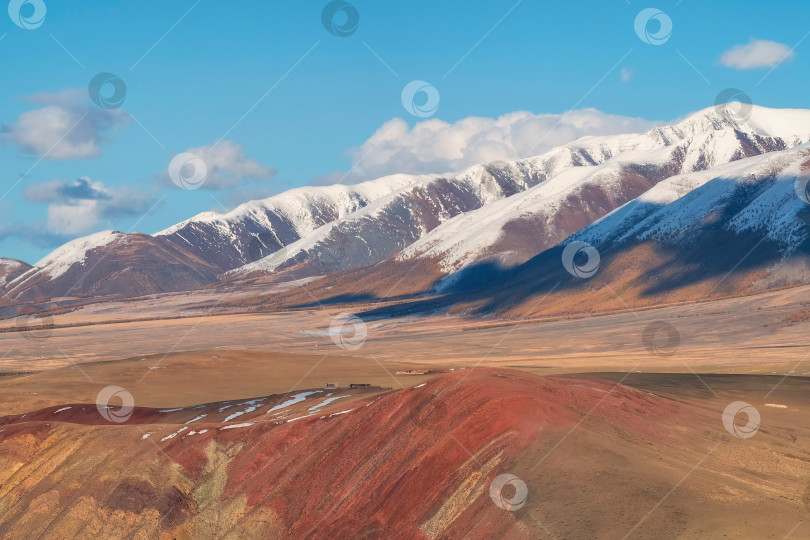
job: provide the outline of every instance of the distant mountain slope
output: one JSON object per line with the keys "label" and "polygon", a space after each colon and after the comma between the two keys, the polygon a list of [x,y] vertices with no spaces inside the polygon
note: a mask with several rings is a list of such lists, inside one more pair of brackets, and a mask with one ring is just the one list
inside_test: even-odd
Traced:
{"label": "distant mountain slope", "polygon": [[[796,188],[796,180],[810,171],[810,144],[798,148],[751,158],[707,171],[672,177],[573,236],[560,246],[545,252],[513,270],[482,270],[466,279],[462,276],[448,290],[468,297],[460,304],[471,310],[524,317],[565,313],[614,310],[753,293],[774,288],[810,283],[810,206]],[[574,277],[564,269],[562,261],[564,247],[575,242],[585,242],[598,250],[600,259],[599,270],[589,279]]]}
{"label": "distant mountain slope", "polygon": [[14,259],[4,258],[0,258],[0,290],[11,281],[26,271],[32,267],[25,262]]}
{"label": "distant mountain slope", "polygon": [[535,157],[511,163],[498,163],[476,166],[454,176],[428,178],[387,195],[364,208],[328,224],[277,253],[240,269],[240,273],[305,265],[309,273],[322,274],[374,264],[396,254],[398,259],[437,258],[447,273],[490,258],[507,265],[521,263],[639,195],[663,179],[682,173],[703,170],[739,159],[788,148],[810,140],[810,111],[783,111],[755,107],[748,122],[739,124],[712,108],[700,112],[675,125],[656,128],[644,134],[586,138]]}
{"label": "distant mountain slope", "polygon": [[126,234],[114,231],[104,231],[68,243],[56,250],[8,283],[7,296],[20,300],[31,301],[67,296],[108,295],[131,296],[196,288],[216,281],[219,269],[185,249],[159,237],[155,238],[144,234]]}
{"label": "distant mountain slope", "polygon": [[571,241],[580,240],[597,245],[653,240],[678,245],[688,244],[709,225],[719,227],[732,233],[762,232],[767,240],[777,243],[786,255],[795,251],[807,237],[807,225],[801,217],[809,204],[797,194],[796,179],[803,175],[810,159],[810,145],[803,145],[795,149],[766,155],[718,167],[706,172],[673,177],[659,184],[641,196],[573,236]]}
{"label": "distant mountain slope", "polygon": [[[660,138],[670,143],[661,149],[618,153],[603,165],[569,170],[545,183],[517,196],[499,202],[445,223],[403,251],[399,258],[405,260],[421,257],[434,257],[439,259],[443,268],[449,272],[489,259],[508,265],[520,263],[553,246],[608,212],[637,197],[663,178],[678,174],[704,170],[744,158],[790,147],[810,139],[810,126],[795,126],[781,113],[756,107],[748,124],[738,125],[711,109],[692,116],[675,126],[655,129],[641,137]],[[800,136],[787,134],[793,129],[805,129]]]}
{"label": "distant mountain slope", "polygon": [[22,274],[29,270],[31,266],[25,262],[14,259],[4,258],[0,258],[0,304],[6,303],[10,301],[9,297],[7,295],[7,288],[8,284]]}
{"label": "distant mountain slope", "polygon": [[80,238],[58,248],[10,283],[6,292],[10,298],[27,301],[63,296],[107,295],[136,296],[153,293],[193,289],[215,282],[219,274],[231,268],[256,259],[324,223],[359,208],[390,190],[413,181],[415,177],[399,175],[352,186],[334,186],[295,189],[272,198],[243,204],[228,214],[205,213],[180,223],[153,236],[106,231]]}
{"label": "distant mountain slope", "polygon": [[[377,265],[332,274],[307,285],[305,291],[291,290],[262,300],[267,307],[304,306],[359,301],[383,304],[366,313],[369,317],[440,311],[516,318],[610,311],[755,293],[771,289],[810,283],[810,207],[796,188],[796,179],[810,172],[810,143],[798,148],[756,156],[710,169],[667,178],[635,199],[522,264],[511,268],[486,259],[448,274],[436,259],[418,258],[403,260],[392,258]],[[588,280],[570,274],[563,262],[564,248],[574,242],[585,242],[598,250],[598,270]],[[588,259],[583,251],[571,264],[584,265]]]}
{"label": "distant mountain slope", "polygon": [[529,159],[478,165],[456,174],[412,176],[394,175],[356,185],[298,188],[264,200],[246,203],[226,214],[204,213],[153,235],[102,232],[66,244],[20,275],[12,276],[5,291],[9,299],[26,301],[56,297],[116,294],[130,296],[195,288],[222,280],[282,279],[331,274],[382,264],[385,276],[395,276],[394,284],[401,283],[407,269],[420,264],[422,278],[437,280],[486,263],[501,267],[522,264],[671,177],[713,169],[746,158],[790,148],[810,141],[810,110],[778,110],[754,107],[749,120],[741,124],[711,107],[675,124],[640,134],[585,138]]}
{"label": "distant mountain slope", "polygon": [[455,176],[432,176],[393,192],[358,211],[327,224],[278,253],[244,267],[239,271],[270,270],[303,262],[312,267],[311,273],[321,274],[379,262],[402,249],[446,220],[522,191],[543,181],[555,168],[569,166],[555,161],[536,168],[532,163],[519,162],[511,164],[499,163],[475,166]]}
{"label": "distant mountain slope", "polygon": [[337,185],[330,186],[297,188],[267,199],[248,202],[225,214],[210,212],[201,214],[155,234],[156,237],[163,237],[212,263],[223,270],[229,270],[255,261],[310,234],[323,225],[351,214],[379,199],[405,186],[419,181],[420,177],[407,175],[395,175],[351,186]]}

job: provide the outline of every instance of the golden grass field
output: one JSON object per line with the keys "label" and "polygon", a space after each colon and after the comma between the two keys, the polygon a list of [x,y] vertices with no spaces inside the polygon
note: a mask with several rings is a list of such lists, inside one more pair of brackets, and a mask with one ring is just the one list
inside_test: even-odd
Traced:
{"label": "golden grass field", "polygon": [[[810,304],[810,286],[760,294],[761,295],[606,315],[531,321],[505,321],[497,319],[470,319],[445,315],[367,321],[368,336],[355,356],[376,359],[381,365],[463,367],[478,365],[510,367],[554,373],[593,371],[651,371],[743,373],[785,373],[795,367],[798,373],[810,372],[810,365],[799,363],[810,350],[806,335],[810,322],[805,315]],[[318,309],[267,313],[194,315],[162,320],[152,318],[166,306],[149,299],[87,307],[52,319],[56,325],[82,325],[45,331],[46,338],[30,339],[26,332],[0,332],[0,343],[5,353],[1,371],[44,370],[74,364],[168,354],[181,351],[240,350],[339,356],[350,353],[335,346],[328,335],[329,324],[341,309]],[[645,328],[658,320],[671,324],[679,334],[677,351],[670,356],[651,354],[641,341]],[[13,327],[13,322],[5,322],[0,328]],[[122,323],[113,321],[137,319],[144,320]],[[353,310],[363,312],[362,304]]]}

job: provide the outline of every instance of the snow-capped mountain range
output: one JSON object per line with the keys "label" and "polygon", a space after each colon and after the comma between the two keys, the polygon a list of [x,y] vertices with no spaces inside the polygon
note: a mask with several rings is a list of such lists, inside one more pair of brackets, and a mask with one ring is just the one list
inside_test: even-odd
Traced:
{"label": "snow-capped mountain range", "polygon": [[[0,287],[7,298],[23,301],[64,296],[114,294],[130,296],[200,287],[226,277],[230,280],[271,273],[281,278],[287,273],[315,276],[392,261],[432,260],[445,276],[486,260],[514,267],[575,235],[594,243],[620,239],[616,234],[660,236],[687,235],[690,223],[698,227],[714,204],[747,178],[767,192],[775,187],[761,172],[782,165],[783,185],[799,170],[802,153],[810,139],[810,110],[780,110],[754,107],[748,120],[742,123],[711,107],[676,123],[639,134],[584,138],[532,158],[478,165],[456,174],[390,176],[355,185],[298,188],[264,200],[248,202],[225,214],[207,212],[152,235],[102,232],[67,243],[31,267],[24,266],[14,271],[0,258]],[[781,187],[763,200],[754,200],[744,212],[735,214],[729,226],[739,230],[773,226],[774,234],[789,244],[804,234],[792,218],[774,214],[775,208],[802,203],[796,197],[788,203]],[[685,205],[676,210],[672,203],[683,200]]]}
{"label": "snow-capped mountain range", "polygon": [[727,231],[738,234],[759,230],[765,239],[783,246],[786,255],[796,250],[807,237],[807,228],[799,214],[808,210],[808,199],[801,197],[801,181],[808,171],[807,164],[810,160],[810,144],[803,144],[793,149],[767,154],[719,166],[707,171],[671,177],[661,182],[640,196],[572,236],[570,241],[584,241],[596,246],[611,243],[652,240],[677,244],[691,241],[697,228],[715,220],[719,210],[724,212],[721,226]]}
{"label": "snow-capped mountain range", "polygon": [[459,174],[421,178],[340,219],[332,221],[278,253],[241,268],[239,272],[283,268],[304,262],[317,274],[373,264],[394,255],[402,259],[429,257],[440,259],[444,271],[451,272],[486,258],[497,258],[508,265],[522,262],[560,241],[611,210],[643,193],[657,182],[674,174],[704,170],[719,164],[794,146],[810,138],[810,112],[756,108],[746,124],[740,124],[710,108],[675,125],[656,128],[644,134],[585,138],[532,158],[512,162],[477,165]]}
{"label": "snow-capped mountain range", "polygon": [[[453,308],[469,313],[492,314],[522,318],[586,312],[618,310],[753,294],[771,289],[810,284],[810,143],[805,143],[793,148],[735,161],[708,170],[672,176],[553,247],[514,268],[472,267],[444,279],[440,285],[445,297],[436,297],[429,308]],[[566,251],[580,254],[579,261],[566,257]]]}
{"label": "snow-capped mountain range", "polygon": [[797,115],[757,108],[747,124],[738,125],[711,110],[699,113],[676,125],[653,130],[642,135],[616,138],[585,139],[573,144],[592,157],[599,151],[610,156],[601,163],[568,168],[535,188],[487,206],[444,224],[404,250],[399,258],[438,257],[445,271],[450,272],[480,261],[488,255],[508,264],[520,263],[555,245],[611,210],[646,193],[648,185],[654,185],[649,191],[656,191],[657,185],[674,175],[680,177],[711,170],[748,157],[792,147],[809,140],[810,124],[799,124]]}

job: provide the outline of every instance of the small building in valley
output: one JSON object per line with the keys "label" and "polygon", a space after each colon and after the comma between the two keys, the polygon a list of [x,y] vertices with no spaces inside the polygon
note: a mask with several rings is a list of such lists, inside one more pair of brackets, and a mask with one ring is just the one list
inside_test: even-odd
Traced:
{"label": "small building in valley", "polygon": [[395,375],[423,375],[430,374],[432,370],[426,369],[412,369],[408,370],[399,370],[395,372]]}

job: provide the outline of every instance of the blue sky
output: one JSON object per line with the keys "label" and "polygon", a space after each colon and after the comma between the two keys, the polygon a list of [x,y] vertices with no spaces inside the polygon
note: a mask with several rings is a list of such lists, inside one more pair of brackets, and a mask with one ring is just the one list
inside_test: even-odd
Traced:
{"label": "blue sky", "polygon": [[[559,115],[571,109],[595,109],[606,115],[522,119],[541,127],[566,126],[578,117],[584,125],[553,134],[539,148],[585,134],[646,127],[642,120],[669,121],[714,104],[715,97],[726,87],[741,88],[757,105],[806,109],[810,50],[808,10],[800,3],[664,1],[653,4],[605,0],[567,2],[351,1],[360,18],[356,31],[345,37],[333,36],[321,22],[326,1],[228,3],[211,0],[132,0],[108,3],[39,1],[48,7],[43,24],[35,29],[21,29],[8,17],[0,17],[0,62],[5,76],[0,91],[0,254],[33,263],[62,241],[105,228],[154,232],[203,211],[228,209],[238,202],[312,183],[356,181],[392,172],[442,172],[477,159],[525,157],[537,132],[524,130],[523,140],[491,141],[502,124],[465,121],[469,117],[493,119],[516,112]],[[175,189],[165,172],[173,155],[190,151],[204,158],[210,173],[203,190]],[[92,104],[86,91],[92,77],[101,72],[113,73],[126,83],[126,98],[121,109],[103,110]],[[428,119],[416,118],[403,108],[401,92],[413,79],[431,83],[440,96],[439,109]],[[661,46],[644,43],[633,29],[638,12],[652,5],[672,19],[672,34]],[[458,159],[440,143],[461,132],[468,140],[486,138],[488,144]],[[70,127],[74,118],[82,121],[64,140],[53,136]],[[746,47],[720,61],[733,47]],[[22,7],[25,18],[34,11],[31,5]]]}

